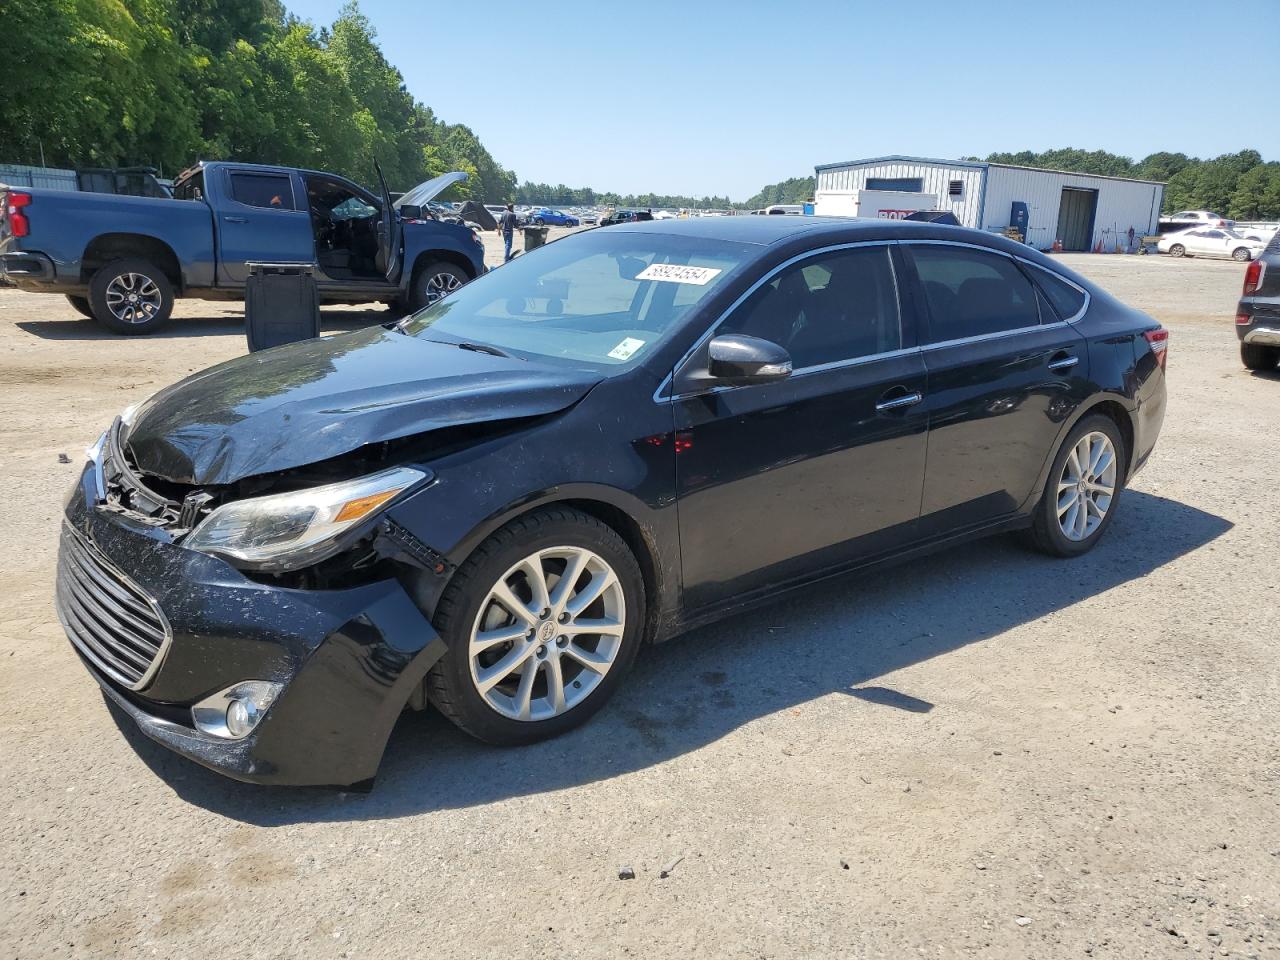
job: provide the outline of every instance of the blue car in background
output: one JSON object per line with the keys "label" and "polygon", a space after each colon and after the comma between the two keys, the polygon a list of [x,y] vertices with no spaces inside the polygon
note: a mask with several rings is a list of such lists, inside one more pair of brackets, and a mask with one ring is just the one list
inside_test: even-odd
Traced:
{"label": "blue car in background", "polygon": [[536,225],[580,226],[578,218],[559,211],[543,207],[545,208],[535,208],[529,215],[529,221]]}

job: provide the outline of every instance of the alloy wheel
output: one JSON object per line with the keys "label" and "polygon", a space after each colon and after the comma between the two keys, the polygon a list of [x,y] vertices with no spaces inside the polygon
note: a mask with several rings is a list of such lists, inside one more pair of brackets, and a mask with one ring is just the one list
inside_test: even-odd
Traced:
{"label": "alloy wheel", "polygon": [[162,305],[162,294],[156,283],[146,275],[130,272],[120,274],[111,280],[105,291],[106,305],[116,319],[127,324],[139,324],[149,322],[159,313]]}
{"label": "alloy wheel", "polygon": [[1057,486],[1057,516],[1061,531],[1071,541],[1080,542],[1086,540],[1095,533],[1105,518],[1115,494],[1117,473],[1117,461],[1115,449],[1109,437],[1104,433],[1095,431],[1082,436],[1073,447],[1064,464]]}
{"label": "alloy wheel", "polygon": [[608,563],[593,551],[573,546],[557,546],[536,551],[514,565],[493,585],[480,606],[470,636],[468,653],[471,681],[488,706],[507,718],[524,721],[546,720],[572,710],[597,688],[617,659],[626,625],[625,600],[620,580]]}
{"label": "alloy wheel", "polygon": [[1234,260],[1238,262],[1248,262],[1251,258],[1250,252],[1247,248],[1241,247],[1234,250],[1232,255]]}
{"label": "alloy wheel", "polygon": [[453,274],[445,272],[440,272],[431,276],[426,285],[426,302],[428,306],[433,304],[444,298],[450,293],[462,286],[462,282]]}

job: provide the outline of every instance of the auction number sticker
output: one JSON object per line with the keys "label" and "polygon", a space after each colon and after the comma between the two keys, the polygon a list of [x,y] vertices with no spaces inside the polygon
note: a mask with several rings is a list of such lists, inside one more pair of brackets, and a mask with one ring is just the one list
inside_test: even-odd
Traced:
{"label": "auction number sticker", "polygon": [[634,279],[641,280],[650,280],[683,283],[698,285],[705,285],[718,275],[722,270],[718,268],[713,268],[672,264],[651,264]]}
{"label": "auction number sticker", "polygon": [[623,361],[628,359],[640,348],[644,345],[645,341],[636,338],[626,337],[615,348],[608,353],[609,357]]}

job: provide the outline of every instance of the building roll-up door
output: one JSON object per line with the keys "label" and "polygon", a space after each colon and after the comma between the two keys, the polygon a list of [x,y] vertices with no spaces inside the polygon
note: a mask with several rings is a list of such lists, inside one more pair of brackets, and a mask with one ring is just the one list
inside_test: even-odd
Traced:
{"label": "building roll-up door", "polygon": [[1097,190],[1066,187],[1062,190],[1056,236],[1065,251],[1089,251],[1097,202]]}

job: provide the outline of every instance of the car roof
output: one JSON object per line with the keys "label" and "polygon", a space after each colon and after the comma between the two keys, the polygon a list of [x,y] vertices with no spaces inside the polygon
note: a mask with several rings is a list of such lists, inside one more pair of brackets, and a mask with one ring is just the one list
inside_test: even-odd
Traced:
{"label": "car roof", "polygon": [[757,216],[743,215],[645,221],[610,227],[611,231],[667,234],[768,245],[802,236],[817,242],[827,236],[838,237],[840,241],[853,242],[864,239],[944,239],[981,244],[1010,252],[1024,252],[1032,249],[997,235],[969,228],[924,222],[868,218],[809,216]]}

